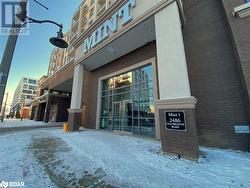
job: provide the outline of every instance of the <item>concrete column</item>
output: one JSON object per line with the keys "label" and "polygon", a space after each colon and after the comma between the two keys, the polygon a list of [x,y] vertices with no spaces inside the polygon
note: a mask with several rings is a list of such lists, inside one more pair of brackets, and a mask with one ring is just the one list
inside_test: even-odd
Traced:
{"label": "concrete column", "polygon": [[48,96],[46,104],[44,116],[44,120],[42,120],[46,123],[50,122],[49,121],[50,109],[51,109],[52,97],[53,96],[49,95]]}
{"label": "concrete column", "polygon": [[[198,142],[194,110],[196,102],[195,98],[191,96],[188,73],[187,68],[184,45],[182,31],[182,27],[177,3],[173,2],[168,6],[155,14],[156,44],[157,44],[157,59],[159,94],[159,99],[156,103],[156,116],[158,125],[155,128],[160,132],[160,136],[162,144],[163,151],[169,153],[173,153],[188,158],[195,159],[198,155]],[[170,111],[177,112],[175,111],[185,112],[187,131],[167,130],[166,126],[165,111]]]}
{"label": "concrete column", "polygon": [[43,120],[42,117],[43,119],[42,115],[43,111],[42,113],[43,108],[42,110],[42,104],[39,104],[37,108],[37,112],[36,112],[34,120],[37,121],[42,121]]}
{"label": "concrete column", "polygon": [[75,66],[74,71],[73,86],[72,90],[71,103],[70,109],[68,109],[69,114],[68,121],[70,127],[70,131],[78,131],[80,126],[81,114],[81,106],[83,82],[84,72],[84,68],[82,64],[79,64]]}
{"label": "concrete column", "polygon": [[177,98],[190,97],[191,95],[187,70],[186,60],[183,39],[180,19],[178,9],[177,3],[175,2],[170,5],[155,15],[155,19],[156,33],[158,69],[159,89],[159,95],[160,99],[168,99]]}

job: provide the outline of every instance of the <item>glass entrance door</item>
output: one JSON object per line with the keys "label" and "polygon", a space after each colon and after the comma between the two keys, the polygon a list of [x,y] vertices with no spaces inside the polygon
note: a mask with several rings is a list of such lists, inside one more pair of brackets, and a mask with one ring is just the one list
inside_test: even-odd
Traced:
{"label": "glass entrance door", "polygon": [[146,65],[103,80],[102,79],[101,99],[100,128],[110,130],[133,132],[131,133],[135,134],[151,136],[155,135],[154,99],[153,74],[152,64]]}
{"label": "glass entrance door", "polygon": [[132,102],[130,101],[120,101],[118,102],[114,102],[113,105],[113,129],[117,131],[130,132],[132,132]]}

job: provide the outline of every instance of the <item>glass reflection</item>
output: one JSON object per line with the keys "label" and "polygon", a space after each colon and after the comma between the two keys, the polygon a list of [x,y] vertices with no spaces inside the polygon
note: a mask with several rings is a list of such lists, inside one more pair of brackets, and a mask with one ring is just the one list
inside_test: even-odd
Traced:
{"label": "glass reflection", "polygon": [[102,81],[102,100],[100,128],[112,130],[131,132],[135,134],[138,134],[154,136],[155,134],[154,103],[152,69],[152,65],[149,65],[142,67],[120,75],[107,79]]}

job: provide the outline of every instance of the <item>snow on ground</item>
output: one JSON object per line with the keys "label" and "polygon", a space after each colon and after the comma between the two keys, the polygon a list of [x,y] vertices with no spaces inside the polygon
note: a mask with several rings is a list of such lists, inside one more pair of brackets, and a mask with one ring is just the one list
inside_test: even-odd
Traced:
{"label": "snow on ground", "polygon": [[7,182],[24,182],[26,186],[24,187],[54,187],[49,177],[43,170],[42,166],[40,166],[36,160],[32,155],[27,149],[28,146],[32,141],[30,136],[28,135],[34,132],[24,131],[26,132],[21,132],[9,134],[1,135],[0,133],[0,141],[1,145],[0,154],[0,182],[4,181]]}
{"label": "snow on ground", "polygon": [[201,158],[198,162],[194,162],[160,154],[160,142],[153,139],[131,136],[122,136],[103,131],[86,130],[76,133],[65,133],[60,129],[54,128],[36,130],[14,133],[16,134],[0,134],[1,149],[0,158],[0,180],[15,181],[24,181],[28,187],[91,187],[92,184],[98,187],[157,187],[165,188],[170,187],[200,187],[204,188],[209,187],[250,187],[250,154],[248,153],[217,149],[201,148]]}
{"label": "snow on ground", "polygon": [[203,156],[198,163],[185,160],[179,160],[175,158],[162,155],[160,151],[160,142],[150,139],[116,135],[108,132],[96,131],[84,131],[79,133],[65,134],[56,131],[52,131],[53,134],[62,138],[72,147],[81,154],[84,159],[97,168],[102,168],[113,182],[119,182],[120,185],[125,185],[131,187],[218,187],[250,187],[250,157],[249,153],[238,152],[216,149],[200,148]]}

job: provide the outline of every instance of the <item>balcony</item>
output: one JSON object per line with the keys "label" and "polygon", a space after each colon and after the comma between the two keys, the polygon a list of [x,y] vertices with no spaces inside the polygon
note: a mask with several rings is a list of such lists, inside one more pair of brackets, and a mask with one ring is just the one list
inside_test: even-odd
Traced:
{"label": "balcony", "polygon": [[84,16],[88,13],[88,6],[86,4],[82,4],[82,12]]}
{"label": "balcony", "polygon": [[73,33],[72,33],[71,37],[71,41],[73,41],[77,39],[77,32]]}
{"label": "balcony", "polygon": [[74,47],[73,46],[69,46],[67,50],[68,55],[70,53],[74,50]]}
{"label": "balcony", "polygon": [[108,3],[108,7],[109,7],[117,1],[118,0],[109,0]]}
{"label": "balcony", "polygon": [[79,19],[80,15],[80,6],[75,12],[73,15],[73,18],[72,19],[76,21]]}
{"label": "balcony", "polygon": [[88,22],[88,19],[85,17],[83,17],[81,21],[82,22],[81,25],[81,31],[85,30],[85,28]]}
{"label": "balcony", "polygon": [[74,47],[71,47],[69,51],[68,52],[68,57],[75,57],[75,51]]}
{"label": "balcony", "polygon": [[104,12],[105,12],[106,8],[106,5],[102,5],[104,6],[99,7],[97,11],[97,15],[99,16],[100,15]]}
{"label": "balcony", "polygon": [[71,28],[72,32],[77,32],[78,28],[79,20],[77,21],[73,21],[72,23],[72,27]]}
{"label": "balcony", "polygon": [[68,57],[66,64],[73,63],[75,59],[76,58],[72,58]]}

